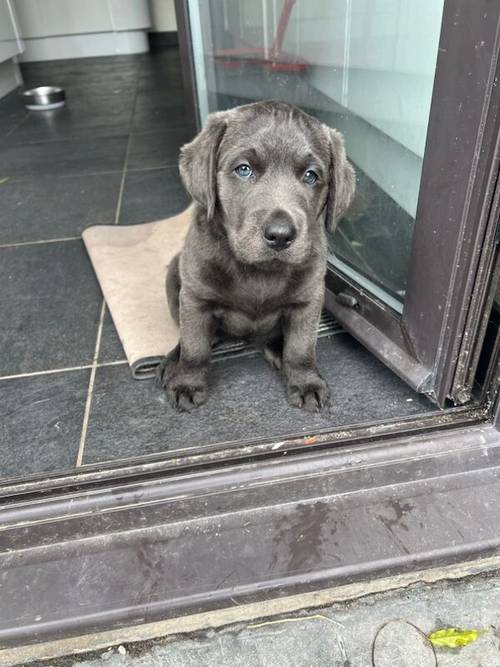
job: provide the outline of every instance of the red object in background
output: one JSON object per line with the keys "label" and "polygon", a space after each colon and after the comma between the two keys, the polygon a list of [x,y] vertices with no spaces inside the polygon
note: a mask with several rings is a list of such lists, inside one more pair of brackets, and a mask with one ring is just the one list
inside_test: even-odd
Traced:
{"label": "red object in background", "polygon": [[276,35],[268,53],[262,47],[243,47],[217,50],[213,55],[217,65],[225,69],[237,69],[247,64],[260,65],[267,70],[287,72],[301,72],[309,68],[309,63],[301,58],[287,53],[282,50],[284,38],[295,0],[286,0],[281,11],[278,23]]}

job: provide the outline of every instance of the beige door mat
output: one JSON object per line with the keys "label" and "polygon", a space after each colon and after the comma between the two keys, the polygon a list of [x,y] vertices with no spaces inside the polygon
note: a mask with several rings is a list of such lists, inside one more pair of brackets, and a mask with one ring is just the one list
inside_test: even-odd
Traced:
{"label": "beige door mat", "polygon": [[[137,379],[146,379],[154,376],[156,367],[162,357],[174,348],[178,341],[178,328],[170,314],[166,300],[165,281],[168,265],[181,249],[191,220],[191,207],[177,215],[160,221],[128,226],[107,225],[90,227],[83,232],[84,241],[133,375]],[[213,360],[252,353],[254,349],[243,342],[224,343],[213,350]],[[331,335],[341,330],[329,314],[324,312],[319,327],[319,336]]]}
{"label": "beige door mat", "polygon": [[90,227],[83,232],[82,236],[134,377],[139,379],[153,376],[157,363],[178,343],[178,328],[170,314],[166,300],[165,281],[167,268],[171,261],[181,249],[191,220],[191,207],[177,215],[157,222],[127,226],[106,225]]}

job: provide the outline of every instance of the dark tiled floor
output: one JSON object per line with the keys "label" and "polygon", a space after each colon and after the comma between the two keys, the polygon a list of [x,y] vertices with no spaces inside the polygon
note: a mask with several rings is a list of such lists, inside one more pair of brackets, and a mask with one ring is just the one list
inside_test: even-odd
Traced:
{"label": "dark tiled floor", "polygon": [[[26,114],[15,93],[0,101],[0,419],[0,476],[9,477],[67,469],[77,464],[90,376],[98,338],[102,297],[79,236],[83,228],[92,224],[130,224],[149,221],[176,213],[188,203],[176,167],[179,147],[193,136],[193,126],[182,105],[182,86],[178,51],[169,49],[142,56],[102,58],[23,65],[26,85],[57,84],[66,87],[68,107],[48,115]],[[281,383],[258,356],[220,361],[212,365],[210,401],[192,416],[174,414],[166,404],[164,395],[151,382],[132,379],[111,318],[106,311],[102,324],[102,334],[82,461],[86,464],[239,438],[298,432],[360,421],[360,404],[363,421],[414,414],[431,408],[347,335],[320,341],[320,364],[331,382],[334,399],[330,412],[315,417],[287,407]]]}
{"label": "dark tiled floor", "polygon": [[173,215],[181,211],[188,205],[189,201],[181,182],[177,167],[166,167],[166,168],[127,172],[125,182],[122,207],[120,214],[120,224],[135,224]]}
{"label": "dark tiled floor", "polygon": [[117,332],[107,307],[106,310],[103,321],[102,334],[99,352],[99,362],[111,362],[125,360],[126,357]]}
{"label": "dark tiled floor", "polygon": [[[98,137],[123,136],[128,134],[133,105],[133,98],[127,104],[128,108],[116,110],[110,105],[106,110],[106,105],[100,104],[100,113],[97,117],[93,117],[93,105],[82,102],[77,110],[72,110],[64,108],[60,110],[41,112],[31,115],[23,121],[21,126],[7,137],[6,145],[13,146],[68,139],[94,139]],[[72,103],[77,103],[73,98]]]}
{"label": "dark tiled floor", "polygon": [[174,166],[177,168],[177,157],[181,146],[193,137],[190,131],[182,130],[169,130],[165,132],[134,134],[132,136],[129,152],[128,161],[128,169],[144,169]]}
{"label": "dark tiled floor", "polygon": [[117,172],[103,176],[98,174],[69,176],[32,176],[19,181],[9,179],[0,184],[0,245],[4,244],[46,240],[79,236],[86,227],[95,224],[113,224],[115,216],[122,175]]}
{"label": "dark tiled floor", "polygon": [[[139,456],[164,450],[171,451],[242,438],[309,432],[314,429],[332,427],[423,412],[429,407],[428,400],[418,396],[360,345],[349,334],[340,334],[318,341],[318,361],[325,377],[329,381],[332,393],[332,406],[326,411],[315,416],[288,406],[280,378],[259,355],[243,357],[212,363],[210,380],[210,397],[206,404],[191,414],[179,414],[172,409],[152,381],[139,382],[131,379],[128,366],[98,367],[94,388],[93,405],[86,441],[84,463]],[[360,417],[360,401],[364,406]]]}
{"label": "dark tiled floor", "polygon": [[[96,345],[102,297],[82,242],[78,239],[83,229],[93,224],[148,221],[166,216],[181,209],[187,201],[181,188],[176,165],[179,147],[194,135],[193,125],[182,105],[182,86],[178,52],[169,49],[149,55],[60,61],[22,65],[26,87],[50,83],[65,87],[68,105],[59,111],[27,114],[16,91],[0,101],[0,367],[0,477],[71,468],[76,464],[90,374]],[[104,320],[100,363],[114,362],[125,357],[109,315]],[[76,367],[81,369],[53,374],[52,370]],[[123,178],[123,197],[118,201]]]}
{"label": "dark tiled floor", "polygon": [[5,140],[19,125],[25,121],[28,115],[22,104],[16,91],[14,91],[0,100],[0,140]]}
{"label": "dark tiled floor", "polygon": [[0,334],[1,363],[1,376],[28,373],[50,369],[79,366],[91,363],[93,357],[100,300],[100,291],[85,249],[79,240],[65,242],[47,243],[0,248],[0,283],[2,310]]}
{"label": "dark tiled floor", "polygon": [[168,104],[163,104],[161,98],[156,98],[161,105],[158,109],[144,104],[139,106],[133,120],[133,132],[163,131],[165,127],[165,119],[168,118],[168,123],[171,128],[183,129],[186,124],[186,111],[183,105],[179,105],[172,106]]}
{"label": "dark tiled floor", "polygon": [[[36,143],[27,143],[14,146],[10,145],[2,146],[0,153],[1,164],[0,171],[0,178],[6,178],[19,180],[32,176],[55,175],[78,175],[107,172],[121,171],[124,163],[128,141],[128,136],[124,134],[119,136],[92,137],[61,139]],[[24,124],[13,133],[22,131]]]}
{"label": "dark tiled floor", "polygon": [[79,447],[81,428],[88,389],[90,370],[78,370],[69,372],[63,372],[26,377],[0,382],[0,441],[1,445],[0,470],[0,477],[10,477],[70,468],[74,467]]}

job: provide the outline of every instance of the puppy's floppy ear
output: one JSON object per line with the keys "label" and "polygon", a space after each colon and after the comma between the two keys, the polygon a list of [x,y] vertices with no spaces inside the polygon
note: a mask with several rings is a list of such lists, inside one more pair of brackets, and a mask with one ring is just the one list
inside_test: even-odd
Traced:
{"label": "puppy's floppy ear", "polygon": [[347,159],[342,135],[337,130],[324,126],[330,141],[330,162],[329,185],[326,207],[326,218],[325,218],[327,230],[333,233],[336,227],[338,221],[347,209],[353,197],[355,190],[355,173],[353,168]]}
{"label": "puppy's floppy ear", "polygon": [[204,128],[192,141],[181,148],[179,165],[181,177],[185,187],[193,199],[206,210],[208,221],[213,217],[217,196],[217,167],[218,149],[227,127],[229,112],[218,112],[210,115]]}

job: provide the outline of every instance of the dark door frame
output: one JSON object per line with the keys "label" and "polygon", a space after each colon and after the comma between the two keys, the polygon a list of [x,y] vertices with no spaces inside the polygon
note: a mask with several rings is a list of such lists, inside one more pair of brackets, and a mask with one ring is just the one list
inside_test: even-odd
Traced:
{"label": "dark door frame", "polygon": [[197,130],[200,130],[200,119],[194,62],[192,51],[192,40],[188,4],[187,0],[174,0],[181,61],[181,68],[183,83],[185,107],[193,117]]}
{"label": "dark door frame", "polygon": [[[497,223],[500,210],[499,196],[495,196],[499,171],[500,149],[500,88],[497,84],[499,76],[500,30],[500,5],[486,0],[445,0],[435,79],[403,312],[401,316],[331,266],[327,277],[328,307],[346,328],[416,390],[427,394],[443,407],[449,397],[457,404],[470,400],[478,349],[485,329],[483,313],[487,312],[487,298],[497,241]],[[354,297],[355,309],[335,297],[341,292]]]}

